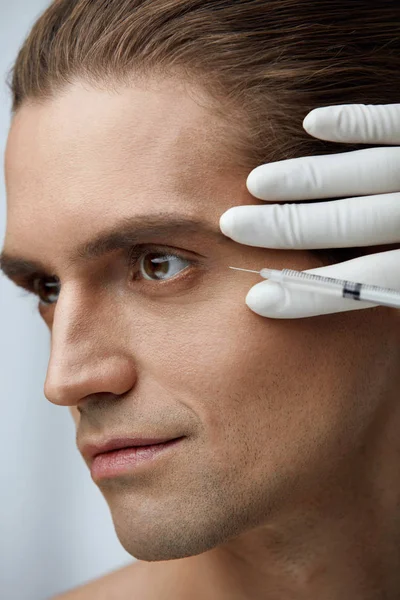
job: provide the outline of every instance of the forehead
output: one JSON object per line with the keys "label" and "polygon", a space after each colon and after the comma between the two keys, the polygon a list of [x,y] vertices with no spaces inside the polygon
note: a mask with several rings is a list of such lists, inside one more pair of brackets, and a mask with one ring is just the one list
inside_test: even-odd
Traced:
{"label": "forehead", "polygon": [[12,154],[18,148],[21,170],[26,166],[21,164],[25,157],[31,165],[33,157],[30,150],[34,149],[37,159],[53,165],[58,159],[107,158],[109,163],[115,162],[108,152],[108,148],[117,153],[116,159],[128,154],[140,165],[140,158],[150,155],[170,166],[184,158],[192,160],[201,149],[207,149],[207,156],[219,138],[217,129],[222,130],[222,125],[209,111],[194,100],[196,92],[190,93],[183,83],[167,80],[159,82],[149,82],[140,87],[135,84],[112,91],[95,89],[80,81],[69,86],[54,98],[40,103],[30,102],[22,106],[13,121],[8,142],[8,152]]}
{"label": "forehead", "polygon": [[[70,232],[71,227],[101,228],[106,218],[117,213],[122,216],[166,209],[204,217],[210,209],[220,214],[224,204],[223,195],[229,196],[222,173],[226,172],[219,141],[224,126],[210,111],[197,103],[184,85],[169,80],[130,86],[109,91],[95,89],[81,82],[74,83],[53,99],[24,105],[13,119],[9,134],[5,160],[8,209],[7,236],[19,235],[20,244],[40,241],[31,237],[28,228],[40,227],[43,232],[53,230],[56,222],[61,235],[63,227]],[[222,199],[219,208],[217,198]]]}

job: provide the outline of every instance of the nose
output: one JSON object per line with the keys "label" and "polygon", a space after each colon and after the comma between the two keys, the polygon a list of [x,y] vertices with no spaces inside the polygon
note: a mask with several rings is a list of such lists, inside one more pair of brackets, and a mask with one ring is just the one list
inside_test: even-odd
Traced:
{"label": "nose", "polygon": [[134,369],[130,361],[126,356],[115,353],[106,356],[99,353],[83,356],[77,359],[76,355],[70,359],[65,354],[61,361],[57,359],[57,355],[52,355],[49,364],[44,387],[44,395],[52,403],[61,406],[76,406],[84,398],[91,395],[108,393],[116,396],[123,395],[133,387],[135,383]]}
{"label": "nose", "polygon": [[77,311],[75,306],[73,315],[65,306],[56,308],[52,328],[50,357],[44,387],[44,394],[49,401],[60,406],[76,406],[84,397],[99,394],[123,395],[135,385],[137,376],[136,367],[127,338],[127,328],[122,325],[119,332],[115,319],[102,317],[97,311]]}

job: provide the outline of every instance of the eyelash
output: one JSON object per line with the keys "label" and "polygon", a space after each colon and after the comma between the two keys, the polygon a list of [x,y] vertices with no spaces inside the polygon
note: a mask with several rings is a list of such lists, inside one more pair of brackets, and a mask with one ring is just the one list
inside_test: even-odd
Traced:
{"label": "eyelash", "polygon": [[[170,248],[145,245],[130,248],[126,257],[126,264],[130,270],[139,265],[142,258],[149,254],[159,254],[165,258],[178,258],[191,264],[169,279],[161,280],[153,280],[155,284],[164,286],[171,282],[172,284],[185,277],[192,268],[197,264],[195,260],[186,257],[176,251],[171,252]],[[28,295],[33,295],[39,297],[39,307],[45,309],[55,305],[56,302],[45,303],[40,297],[36,290],[36,283],[49,278],[49,276],[40,274],[32,274],[23,284],[26,291],[22,293],[23,296]],[[142,277],[142,278],[135,276],[141,271],[137,271],[136,275],[132,277],[132,281],[145,281],[151,284],[152,280],[148,280]],[[180,275],[185,271],[185,275]]]}

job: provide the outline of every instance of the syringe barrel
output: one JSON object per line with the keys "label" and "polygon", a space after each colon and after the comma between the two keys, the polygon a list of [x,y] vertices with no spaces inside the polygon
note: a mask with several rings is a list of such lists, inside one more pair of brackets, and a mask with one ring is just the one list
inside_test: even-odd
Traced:
{"label": "syringe barrel", "polygon": [[[298,271],[294,271],[287,269],[281,271],[277,270],[270,270],[270,277],[271,281],[280,282],[288,284],[292,283],[296,285],[296,288],[303,289],[306,291],[324,293],[324,290],[332,292],[330,295],[341,297],[343,288],[346,282],[343,280],[337,280],[308,273]],[[268,277],[267,271],[265,268],[265,276]],[[263,270],[259,273],[263,275]]]}
{"label": "syringe barrel", "polygon": [[393,290],[382,288],[374,287],[376,286],[363,285],[360,294],[360,300],[363,301],[370,302],[378,304],[382,304],[396,308],[400,308],[400,291]]}
{"label": "syringe barrel", "polygon": [[289,284],[295,284],[296,288],[302,289],[309,292],[326,293],[332,296],[348,298],[378,305],[383,305],[396,308],[400,308],[400,291],[387,288],[352,282],[345,280],[334,279],[310,273],[296,271],[285,269],[281,271],[268,269],[263,269],[260,274],[274,281]]}

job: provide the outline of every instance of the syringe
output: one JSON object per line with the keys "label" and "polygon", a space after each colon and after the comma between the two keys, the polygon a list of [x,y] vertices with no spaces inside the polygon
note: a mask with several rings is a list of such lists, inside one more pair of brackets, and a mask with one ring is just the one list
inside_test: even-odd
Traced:
{"label": "syringe", "polygon": [[256,271],[233,267],[228,268],[249,272],[258,273],[263,277],[277,283],[291,283],[306,291],[312,291],[333,296],[347,298],[395,308],[400,308],[400,292],[393,289],[381,287],[321,276],[306,272],[287,269],[279,270],[265,268],[259,271]]}

